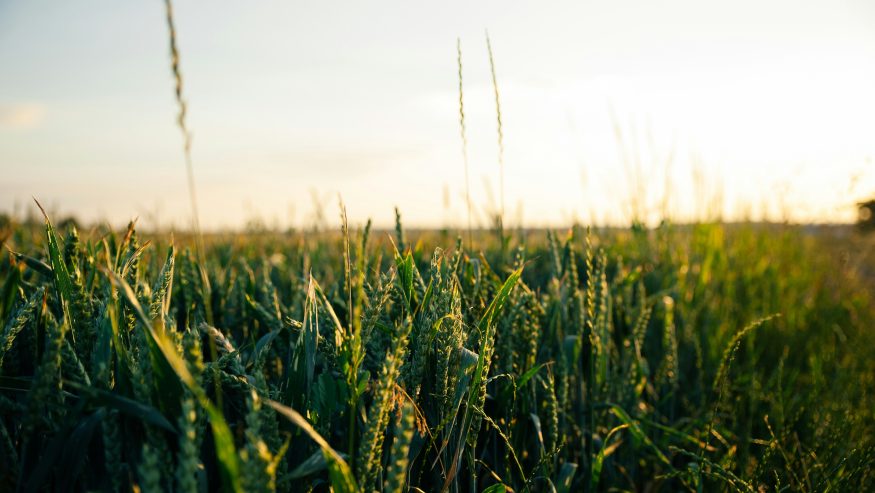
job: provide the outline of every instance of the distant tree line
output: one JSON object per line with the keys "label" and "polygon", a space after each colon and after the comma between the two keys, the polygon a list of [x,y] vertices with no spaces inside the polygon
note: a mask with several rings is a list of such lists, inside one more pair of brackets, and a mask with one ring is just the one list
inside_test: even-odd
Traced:
{"label": "distant tree line", "polygon": [[857,224],[860,230],[871,231],[875,230],[875,199],[870,200],[858,203],[858,220]]}

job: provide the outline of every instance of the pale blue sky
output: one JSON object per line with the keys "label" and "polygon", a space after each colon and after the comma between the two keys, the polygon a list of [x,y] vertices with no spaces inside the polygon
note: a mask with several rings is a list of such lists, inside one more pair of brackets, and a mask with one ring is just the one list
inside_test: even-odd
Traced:
{"label": "pale blue sky", "polygon": [[[875,192],[875,4],[867,1],[603,2],[232,2],[176,1],[176,15],[202,220],[210,228],[239,226],[255,214],[283,226],[311,222],[314,189],[325,203],[327,219],[334,221],[340,193],[354,222],[371,216],[380,225],[390,224],[397,204],[410,225],[464,224],[464,178],[457,118],[456,37],[462,38],[472,197],[480,215],[499,191],[494,105],[484,35],[488,27],[495,52],[505,128],[507,222],[560,225],[574,219],[620,222],[628,220],[632,196],[654,217],[661,209],[669,174],[669,212],[681,219],[700,215],[709,196],[723,195],[725,215],[778,218],[784,208],[797,220],[853,220],[853,202]],[[60,212],[119,222],[138,215],[146,226],[186,224],[189,208],[169,63],[163,1],[0,1],[0,210],[29,207],[31,195]],[[614,123],[621,127],[624,153],[620,152]]]}

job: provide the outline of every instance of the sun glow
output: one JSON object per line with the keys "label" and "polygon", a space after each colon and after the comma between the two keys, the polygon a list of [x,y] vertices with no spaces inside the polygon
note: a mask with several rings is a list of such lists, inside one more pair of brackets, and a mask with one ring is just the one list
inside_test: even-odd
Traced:
{"label": "sun glow", "polygon": [[[874,12],[866,3],[801,8],[793,3],[739,3],[721,10],[679,1],[670,5],[594,7],[570,2],[537,8],[486,2],[475,7],[460,3],[446,9],[394,4],[379,30],[360,22],[364,6],[335,11],[325,6],[241,5],[219,13],[196,3],[178,5],[177,18],[202,219],[207,228],[238,227],[254,219],[281,226],[309,224],[320,214],[332,216],[337,196],[342,195],[354,222],[373,217],[378,225],[390,225],[397,205],[411,226],[463,226],[465,215],[455,56],[455,37],[462,41],[474,218],[486,227],[500,200],[494,97],[483,28],[490,28],[504,119],[506,224],[564,225],[574,220],[623,224],[635,218],[653,223],[666,214],[680,221],[716,216],[734,220],[854,221],[854,203],[875,192],[875,172],[871,164],[875,126],[875,35],[869,27]],[[0,5],[0,63],[13,69],[0,82],[0,169],[6,178],[0,186],[0,209],[24,211],[33,194],[87,220],[126,221],[133,210],[154,226],[185,225],[189,209],[167,64],[167,50],[161,5],[118,5],[95,0],[83,9],[61,5],[43,12],[27,4]],[[429,23],[413,24],[410,19],[428,17]]]}

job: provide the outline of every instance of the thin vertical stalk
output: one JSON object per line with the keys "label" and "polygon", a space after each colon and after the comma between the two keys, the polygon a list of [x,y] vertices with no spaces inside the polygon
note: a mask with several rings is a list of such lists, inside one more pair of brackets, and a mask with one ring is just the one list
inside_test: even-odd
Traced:
{"label": "thin vertical stalk", "polygon": [[467,212],[467,224],[469,249],[472,249],[471,200],[470,195],[469,172],[469,162],[468,157],[464,107],[463,96],[463,82],[462,59],[461,43],[459,38],[457,38],[457,54],[459,89],[459,109],[460,133],[462,141],[462,146],[465,177],[465,188]]}
{"label": "thin vertical stalk", "polygon": [[176,31],[173,16],[173,11],[171,0],[165,0],[166,16],[169,32],[171,66],[175,82],[175,96],[179,110],[177,118],[177,123],[183,135],[184,152],[190,198],[193,217],[193,226],[200,242],[201,240],[200,229],[192,160],[191,155],[191,134],[186,124],[187,104],[182,94],[183,80],[180,68],[180,58],[176,40]]}
{"label": "thin vertical stalk", "polygon": [[[214,325],[214,320],[212,314],[212,301],[211,288],[206,269],[205,249],[202,232],[200,226],[191,153],[191,134],[186,124],[187,104],[182,94],[183,80],[180,68],[180,61],[179,52],[176,41],[176,33],[171,0],[165,0],[166,16],[169,34],[171,65],[175,83],[175,96],[179,110],[177,118],[177,123],[183,135],[183,146],[189,193],[192,211],[192,222],[195,239],[195,248],[198,261],[198,271],[202,282],[205,316],[209,325]],[[215,383],[216,402],[221,410],[223,400],[220,379],[216,378]],[[212,361],[216,361],[218,356],[215,341],[211,336],[209,342],[209,348]]]}
{"label": "thin vertical stalk", "polygon": [[596,313],[595,300],[596,296],[595,279],[595,263],[590,229],[587,228],[585,240],[586,244],[586,253],[585,262],[587,275],[586,282],[586,294],[585,303],[586,315],[585,319],[582,356],[583,360],[584,382],[584,407],[585,411],[584,440],[584,450],[587,462],[587,492],[593,492],[595,488],[592,472],[593,457],[595,452],[593,445],[593,439],[595,428],[595,409],[594,402],[596,389],[594,387],[596,346],[595,341],[595,321]]}
{"label": "thin vertical stalk", "polygon": [[505,190],[504,167],[504,155],[502,115],[500,103],[500,99],[492,47],[488,32],[486,30],[486,40],[488,52],[490,68],[493,85],[495,99],[497,123],[498,145],[499,181],[500,191],[499,230],[503,236],[503,230],[505,214]]}
{"label": "thin vertical stalk", "polygon": [[177,35],[173,15],[173,9],[171,0],[165,0],[167,26],[168,24],[171,62],[171,66],[175,83],[175,96],[179,111],[177,117],[177,124],[181,131],[183,138],[183,146],[192,215],[192,222],[196,238],[196,244],[200,261],[202,259],[203,240],[200,227],[191,151],[192,138],[186,122],[187,110],[187,103],[183,96],[183,79],[180,68],[180,56],[176,41]]}

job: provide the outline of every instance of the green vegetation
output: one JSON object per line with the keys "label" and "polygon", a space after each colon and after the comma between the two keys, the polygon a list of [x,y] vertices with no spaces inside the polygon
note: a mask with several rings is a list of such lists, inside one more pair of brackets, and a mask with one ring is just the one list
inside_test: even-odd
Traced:
{"label": "green vegetation", "polygon": [[875,485],[873,398],[875,379],[875,312],[870,289],[843,266],[839,248],[797,228],[717,225],[568,233],[517,232],[505,238],[483,233],[473,236],[477,254],[439,234],[425,233],[413,243],[399,223],[394,235],[347,229],[344,218],[342,233],[206,237],[203,263],[161,234],[143,242],[132,225],[124,234],[95,230],[82,239],[72,226],[62,239],[47,220],[45,229],[11,225],[5,243],[12,251],[0,269],[0,488],[9,491],[387,491],[867,491]]}

